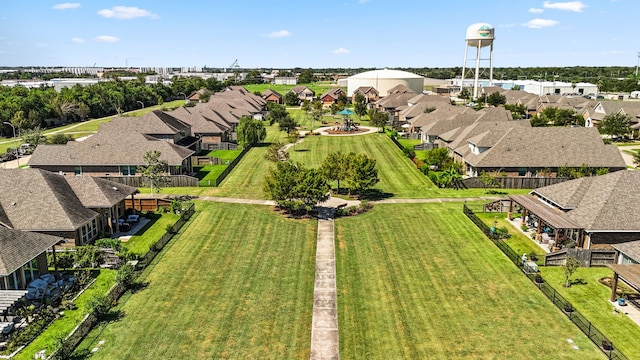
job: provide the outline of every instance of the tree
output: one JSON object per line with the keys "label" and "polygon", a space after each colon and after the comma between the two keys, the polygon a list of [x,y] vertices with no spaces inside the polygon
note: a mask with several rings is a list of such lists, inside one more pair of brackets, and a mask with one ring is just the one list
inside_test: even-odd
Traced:
{"label": "tree", "polygon": [[621,113],[611,114],[605,116],[599,124],[598,129],[601,134],[605,134],[610,135],[615,138],[624,136],[631,132],[630,123],[630,117],[626,115]]}
{"label": "tree", "polygon": [[506,110],[508,110],[511,112],[513,119],[522,119],[526,118],[526,114],[527,114],[525,105],[521,104],[518,105],[514,104],[505,104],[504,106]]}
{"label": "tree", "polygon": [[378,173],[376,166],[376,160],[368,158],[365,154],[360,154],[356,155],[353,153],[347,154],[350,168],[348,180],[346,181],[350,184],[350,189],[357,193],[361,193],[371,188],[379,182]]}
{"label": "tree", "polygon": [[496,107],[500,105],[504,105],[506,102],[506,97],[498,92],[493,92],[487,96],[486,102],[490,105]]}
{"label": "tree", "polygon": [[346,155],[339,152],[335,152],[327,155],[324,160],[320,168],[325,177],[329,180],[337,181],[337,192],[340,193],[340,182],[348,178],[350,169],[348,159]]}
{"label": "tree", "polygon": [[566,260],[564,267],[565,281],[565,287],[569,287],[571,286],[570,281],[570,279],[574,272],[580,267],[580,263],[573,257],[569,256]]}
{"label": "tree", "polygon": [[46,142],[49,144],[58,144],[63,145],[70,141],[73,141],[73,137],[69,134],[59,133],[54,133],[46,138]]}
{"label": "tree", "polygon": [[582,118],[580,116],[576,115],[574,111],[570,109],[560,109],[556,107],[550,107],[546,108],[537,116],[540,118],[535,120],[531,118],[532,126],[545,126],[549,124],[556,126],[563,126],[578,125],[582,122]]}
{"label": "tree", "polygon": [[354,112],[358,115],[362,117],[362,116],[366,115],[367,111],[366,97],[361,93],[359,91],[355,96],[354,101],[355,99],[354,108]]}
{"label": "tree", "polygon": [[135,270],[133,266],[129,264],[125,264],[120,267],[115,277],[115,281],[123,286],[128,289],[132,287],[135,283],[136,275]]}
{"label": "tree", "polygon": [[470,99],[471,95],[468,89],[469,88],[463,88],[460,92],[458,96],[459,98],[467,100]]}
{"label": "tree", "polygon": [[482,171],[479,177],[480,182],[484,185],[484,189],[483,193],[487,193],[486,192],[488,188],[493,188],[498,187],[499,183],[498,184],[497,178],[499,174],[498,171],[492,172],[490,172]]}
{"label": "tree", "polygon": [[299,83],[306,84],[311,83],[316,81],[314,74],[312,69],[306,69],[301,71],[299,77],[298,75],[298,79]]}
{"label": "tree", "polygon": [[145,184],[150,187],[152,196],[153,196],[154,191],[159,192],[165,183],[164,173],[166,173],[168,165],[166,161],[160,160],[161,152],[156,150],[146,152],[143,158],[147,165],[142,166],[138,166],[138,170],[145,179]]}
{"label": "tree", "polygon": [[452,164],[453,165],[449,167],[441,174],[441,183],[446,187],[453,186],[456,190],[458,189],[459,181],[461,181],[463,177],[460,173],[458,168]]}
{"label": "tree", "polygon": [[300,100],[298,96],[295,92],[291,91],[290,91],[286,93],[284,97],[285,104],[289,106],[297,106],[300,104]]}
{"label": "tree", "polygon": [[275,162],[280,161],[284,161],[288,160],[289,156],[287,152],[281,151],[283,144],[279,142],[275,142],[270,144],[265,154],[265,158],[269,161]]}
{"label": "tree", "polygon": [[381,132],[384,131],[384,127],[385,127],[388,121],[389,117],[389,113],[385,112],[381,112],[375,109],[371,109],[369,112],[369,116],[371,125],[381,128]]}
{"label": "tree", "polygon": [[46,143],[47,141],[40,128],[39,127],[35,127],[35,128],[29,130],[25,130],[22,134],[22,136],[23,142],[29,144],[33,146],[37,146],[37,145]]}
{"label": "tree", "polygon": [[278,206],[290,212],[297,213],[304,211],[308,213],[317,203],[327,199],[329,187],[325,178],[319,170],[305,168],[302,164],[289,161],[277,162],[275,169],[273,167],[265,177],[263,184],[263,190],[268,197],[276,201]]}
{"label": "tree", "polygon": [[311,111],[311,115],[313,120],[319,122],[321,122],[324,114],[324,109],[321,101],[317,100],[312,101],[309,106]]}
{"label": "tree", "polygon": [[257,144],[262,142],[266,137],[266,129],[262,121],[252,118],[248,116],[243,116],[240,120],[236,130],[238,143],[244,147]]}
{"label": "tree", "polygon": [[426,157],[423,161],[430,167],[435,167],[435,169],[446,169],[449,165],[453,163],[453,158],[449,154],[447,148],[434,148],[434,149],[426,151]]}

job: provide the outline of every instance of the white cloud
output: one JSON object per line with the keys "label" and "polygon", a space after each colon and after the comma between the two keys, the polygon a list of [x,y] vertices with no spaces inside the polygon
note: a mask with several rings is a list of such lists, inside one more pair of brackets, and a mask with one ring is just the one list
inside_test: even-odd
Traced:
{"label": "white cloud", "polygon": [[106,18],[125,19],[132,19],[142,17],[157,18],[158,16],[152,13],[145,9],[141,9],[136,7],[115,6],[110,9],[103,9],[97,12],[99,15]]}
{"label": "white cloud", "polygon": [[339,48],[331,51],[331,53],[336,54],[347,54],[351,52],[351,51],[345,48]]}
{"label": "white cloud", "polygon": [[555,20],[545,19],[537,19],[539,18],[531,20],[528,22],[523,24],[523,26],[530,28],[537,28],[550,27],[555,25],[559,22]]}
{"label": "white cloud", "polygon": [[82,38],[75,37],[70,40],[74,43],[85,43],[85,40]]}
{"label": "white cloud", "polygon": [[583,9],[588,7],[580,1],[562,2],[557,2],[553,3],[546,1],[543,3],[543,7],[548,9],[552,9],[569,11],[578,12],[582,12]]}
{"label": "white cloud", "polygon": [[102,42],[113,43],[119,41],[120,39],[116,37],[107,35],[102,35],[94,38],[94,40],[98,42]]}
{"label": "white cloud", "polygon": [[530,8],[528,11],[531,13],[540,13],[544,12],[544,9],[536,8]]}
{"label": "white cloud", "polygon": [[292,35],[292,33],[286,30],[278,30],[280,31],[275,31],[270,33],[265,36],[271,38],[276,38],[287,37]]}
{"label": "white cloud", "polygon": [[61,3],[53,6],[52,9],[58,10],[62,10],[78,8],[82,5],[79,3]]}

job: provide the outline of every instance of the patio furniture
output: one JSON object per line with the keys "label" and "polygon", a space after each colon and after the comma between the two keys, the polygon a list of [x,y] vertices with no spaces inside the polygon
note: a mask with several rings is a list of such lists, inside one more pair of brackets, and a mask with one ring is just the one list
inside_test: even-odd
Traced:
{"label": "patio furniture", "polygon": [[127,220],[128,223],[137,223],[139,220],[139,215],[133,214],[132,215],[128,215]]}
{"label": "patio furniture", "polygon": [[546,233],[542,233],[541,236],[541,242],[547,244],[545,243],[549,243],[551,240],[550,235]]}

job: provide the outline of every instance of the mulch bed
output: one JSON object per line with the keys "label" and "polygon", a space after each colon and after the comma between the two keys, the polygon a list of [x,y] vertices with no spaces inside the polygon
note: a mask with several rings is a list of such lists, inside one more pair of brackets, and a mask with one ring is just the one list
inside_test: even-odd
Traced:
{"label": "mulch bed", "polygon": [[328,129],[323,132],[325,132],[332,135],[337,135],[356,134],[363,133],[369,130],[365,129],[361,129],[349,131],[345,131],[330,129]]}

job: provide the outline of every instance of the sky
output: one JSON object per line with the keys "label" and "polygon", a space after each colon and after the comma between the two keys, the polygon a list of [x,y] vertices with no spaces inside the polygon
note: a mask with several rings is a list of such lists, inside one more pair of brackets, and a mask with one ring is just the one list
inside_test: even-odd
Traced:
{"label": "sky", "polygon": [[493,64],[498,67],[636,66],[640,58],[640,30],[636,27],[640,4],[639,0],[590,0],[565,2],[529,0],[442,1],[432,0],[270,0],[193,0],[185,2],[149,0],[82,0],[78,2],[3,0],[0,12],[0,66],[195,67],[230,67],[236,58],[241,68],[362,68],[455,67],[464,65],[466,27],[476,23],[488,23],[495,28]]}

